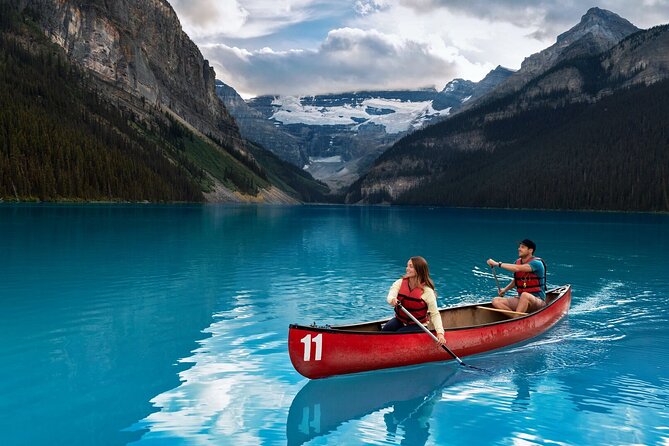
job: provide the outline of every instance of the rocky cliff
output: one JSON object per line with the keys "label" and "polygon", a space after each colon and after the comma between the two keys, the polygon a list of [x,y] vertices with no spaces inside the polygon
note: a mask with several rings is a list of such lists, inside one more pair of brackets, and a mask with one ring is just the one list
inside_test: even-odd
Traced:
{"label": "rocky cliff", "polygon": [[[59,78],[52,87],[39,73],[34,72],[22,82],[30,87],[16,95],[17,100],[30,101],[27,96],[36,86],[53,101],[32,101],[33,115],[42,114],[49,123],[67,103],[68,121],[62,125],[80,127],[79,138],[97,145],[94,152],[78,152],[79,159],[69,164],[46,165],[21,177],[22,190],[14,194],[17,199],[68,200],[86,200],[233,201],[294,202],[319,199],[328,189],[300,170],[242,138],[236,123],[216,93],[214,71],[182,29],[174,9],[164,0],[121,0],[113,2],[102,0],[5,0],[1,5],[7,13],[0,22],[3,50],[19,58],[31,69],[38,63],[47,64],[43,70]],[[153,179],[124,188],[124,166],[128,165],[137,166]],[[54,142],[44,149],[54,152],[54,157],[67,159],[71,155],[60,149],[62,141],[49,134],[40,134],[41,138]],[[84,176],[80,165],[91,165],[87,156],[98,164]],[[39,154],[30,152],[24,162],[32,166]],[[85,181],[93,183],[91,188],[68,187]],[[32,181],[53,176],[63,181]],[[150,190],[155,183],[161,186],[160,194]],[[163,181],[163,176],[178,177],[178,181]],[[13,73],[6,73],[5,80],[11,84]],[[71,115],[83,117],[83,123],[72,119]],[[15,166],[15,171],[22,171],[23,166]],[[62,90],[53,95],[51,88]]]}
{"label": "rocky cliff", "polygon": [[[555,44],[539,52],[528,57],[523,61],[519,70],[498,85],[491,93],[492,97],[500,97],[519,90],[532,79],[547,71],[561,62],[576,57],[585,57],[599,54],[615,45],[624,38],[638,31],[638,28],[625,19],[612,12],[593,7],[584,14],[579,23],[567,31],[559,35]],[[490,98],[483,95],[483,99]]]}
{"label": "rocky cliff", "polygon": [[32,10],[46,35],[65,50],[69,57],[94,73],[107,84],[140,98],[145,102],[159,109],[168,109],[201,132],[213,135],[241,148],[240,137],[236,124],[217,96],[215,90],[215,74],[197,47],[183,31],[177,16],[166,0],[146,0],[142,1],[118,0],[112,2],[101,0],[18,0],[19,8]]}
{"label": "rocky cliff", "polygon": [[641,84],[649,85],[669,77],[669,24],[652,28],[647,31],[629,37],[613,48],[602,57],[601,64],[602,69],[608,73],[609,79],[621,81],[625,87]]}
{"label": "rocky cliff", "polygon": [[308,163],[308,158],[301,150],[301,142],[299,138],[277,127],[275,123],[267,118],[259,111],[249,106],[233,88],[217,79],[216,84],[216,92],[237,122],[241,133],[244,138],[255,142],[274,153],[282,159],[301,167]]}

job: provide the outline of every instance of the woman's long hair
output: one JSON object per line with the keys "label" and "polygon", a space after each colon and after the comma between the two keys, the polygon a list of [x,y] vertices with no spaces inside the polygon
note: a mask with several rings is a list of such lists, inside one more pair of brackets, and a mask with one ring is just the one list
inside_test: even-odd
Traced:
{"label": "woman's long hair", "polygon": [[419,256],[415,256],[410,258],[416,272],[416,276],[418,280],[418,282],[421,286],[424,284],[435,290],[435,286],[430,276],[429,269],[427,262],[423,257]]}

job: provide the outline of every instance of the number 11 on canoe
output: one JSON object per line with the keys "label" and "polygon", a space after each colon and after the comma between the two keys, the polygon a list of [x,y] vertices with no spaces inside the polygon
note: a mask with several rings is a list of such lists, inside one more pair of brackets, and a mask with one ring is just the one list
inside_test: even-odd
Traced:
{"label": "number 11 on canoe", "polygon": [[323,337],[322,333],[317,335],[312,338],[311,334],[308,334],[299,341],[304,344],[304,361],[311,361],[311,344],[313,343],[315,346],[315,360],[319,362],[322,358],[322,351]]}

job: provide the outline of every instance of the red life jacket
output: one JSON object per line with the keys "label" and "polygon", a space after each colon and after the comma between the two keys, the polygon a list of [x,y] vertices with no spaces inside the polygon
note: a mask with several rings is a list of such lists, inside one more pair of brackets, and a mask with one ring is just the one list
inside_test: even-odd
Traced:
{"label": "red life jacket", "polygon": [[[423,290],[423,286],[418,286],[413,289],[408,288],[409,279],[403,278],[401,284],[397,299],[414,317],[422,323],[426,322],[428,319],[428,305],[422,298]],[[395,316],[406,325],[415,324],[412,320],[398,308],[395,308]]]}
{"label": "red life jacket", "polygon": [[[540,293],[542,289],[544,277],[540,277],[532,271],[528,272],[515,272],[514,275],[515,284],[519,297],[523,292],[536,293]],[[539,260],[543,262],[539,257],[530,257],[525,264],[533,260]],[[518,265],[524,264],[520,258],[516,260],[515,264]]]}

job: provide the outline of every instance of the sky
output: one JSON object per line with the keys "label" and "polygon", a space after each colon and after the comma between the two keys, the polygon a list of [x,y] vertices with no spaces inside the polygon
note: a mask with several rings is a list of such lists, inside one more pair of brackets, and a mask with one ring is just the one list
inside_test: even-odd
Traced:
{"label": "sky", "polygon": [[553,44],[559,34],[577,24],[590,7],[595,6],[612,11],[642,29],[669,22],[669,0],[606,0],[587,2],[571,0],[218,0],[168,0],[176,12],[184,29],[216,71],[217,78],[236,89],[245,98],[266,94],[303,96],[354,91],[408,89],[431,87],[441,90],[450,81],[456,78],[478,81],[498,65],[517,70],[524,58]]}

